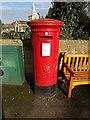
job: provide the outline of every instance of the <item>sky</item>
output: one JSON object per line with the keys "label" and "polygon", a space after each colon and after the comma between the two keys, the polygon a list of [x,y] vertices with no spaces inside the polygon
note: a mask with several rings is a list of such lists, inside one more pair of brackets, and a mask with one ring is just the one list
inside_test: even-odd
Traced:
{"label": "sky", "polygon": [[[9,24],[17,20],[28,20],[28,17],[31,13],[32,5],[32,1],[28,0],[25,1],[31,1],[29,2],[24,2],[23,0],[21,1],[19,0],[18,2],[15,0],[15,2],[10,2],[12,1],[6,2],[7,1],[1,3],[3,4],[0,4],[0,9],[2,16],[1,14],[0,19],[2,19],[2,23],[7,24]],[[45,17],[48,12],[48,11],[51,6],[51,0],[47,0],[49,1],[39,2],[41,1],[37,2],[35,1],[34,3],[36,11],[39,12],[39,13],[41,17],[43,16]]]}

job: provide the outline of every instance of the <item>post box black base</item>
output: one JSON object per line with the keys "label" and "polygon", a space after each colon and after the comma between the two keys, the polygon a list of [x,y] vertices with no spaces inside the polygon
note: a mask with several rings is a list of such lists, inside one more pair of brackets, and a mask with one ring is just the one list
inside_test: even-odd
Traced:
{"label": "post box black base", "polygon": [[57,84],[50,86],[45,87],[47,86],[41,86],[35,85],[35,95],[42,97],[52,97],[56,95],[57,89]]}

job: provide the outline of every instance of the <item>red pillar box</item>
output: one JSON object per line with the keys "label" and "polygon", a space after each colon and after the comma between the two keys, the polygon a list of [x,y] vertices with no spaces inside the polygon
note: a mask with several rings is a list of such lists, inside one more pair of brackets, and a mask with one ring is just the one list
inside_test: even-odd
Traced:
{"label": "red pillar box", "polygon": [[54,95],[55,95],[57,86],[57,78],[58,64],[58,60],[59,44],[59,39],[60,31],[60,27],[64,25],[64,22],[58,21],[60,20],[50,19],[37,19],[39,20],[35,20],[28,22],[28,25],[31,26],[32,30],[33,46],[34,63],[34,69],[35,85],[35,91],[38,95],[46,97],[50,97]]}

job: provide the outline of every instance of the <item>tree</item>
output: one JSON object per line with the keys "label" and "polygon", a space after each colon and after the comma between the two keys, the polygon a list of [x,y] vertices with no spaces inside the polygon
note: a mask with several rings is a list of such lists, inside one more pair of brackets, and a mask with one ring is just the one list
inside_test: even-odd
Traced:
{"label": "tree", "polygon": [[[89,17],[87,15],[85,10],[86,4],[86,2],[52,2],[52,8],[49,9],[48,14],[47,16],[46,14],[46,18],[51,18],[63,21],[64,23],[64,25],[61,36],[62,39],[78,39],[79,36],[79,38],[81,37],[80,33],[82,32],[86,32],[85,29],[85,25],[86,25],[85,21],[88,20],[86,21],[90,21]],[[84,16],[84,20],[83,17],[83,15]],[[82,21],[83,18],[83,22]]]}
{"label": "tree", "polygon": [[43,15],[42,18],[44,18]]}
{"label": "tree", "polygon": [[41,14],[37,13],[39,15],[39,19],[40,19],[40,15]]}

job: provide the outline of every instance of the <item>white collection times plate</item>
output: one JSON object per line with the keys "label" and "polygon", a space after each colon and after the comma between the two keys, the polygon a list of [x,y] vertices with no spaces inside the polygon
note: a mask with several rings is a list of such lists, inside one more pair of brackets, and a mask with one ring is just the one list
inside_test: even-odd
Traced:
{"label": "white collection times plate", "polygon": [[49,43],[42,43],[42,56],[50,56],[50,53],[51,49],[50,51],[51,47],[51,44]]}

